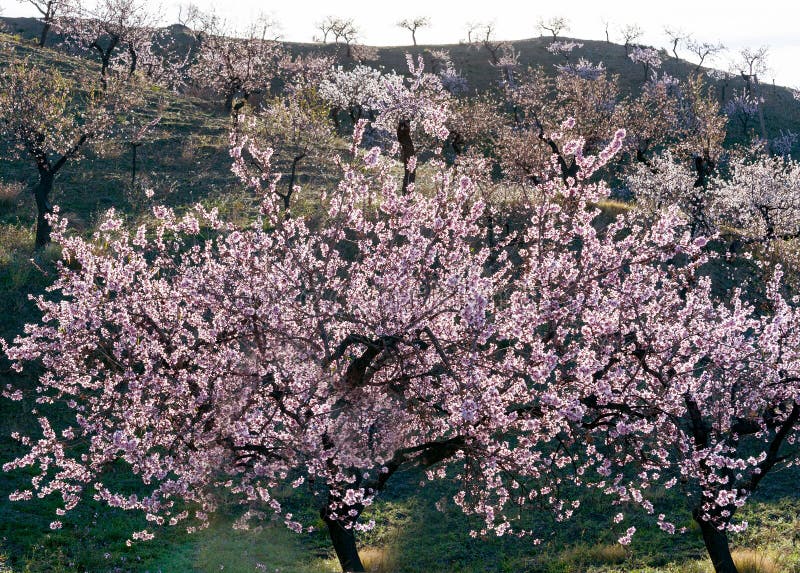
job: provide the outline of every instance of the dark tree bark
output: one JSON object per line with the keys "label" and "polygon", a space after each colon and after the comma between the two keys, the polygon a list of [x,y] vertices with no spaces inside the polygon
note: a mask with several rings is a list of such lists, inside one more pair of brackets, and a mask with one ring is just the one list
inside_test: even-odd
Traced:
{"label": "dark tree bark", "polygon": [[81,135],[71,148],[55,162],[51,161],[46,154],[39,149],[30,141],[26,142],[26,146],[37,165],[39,176],[39,181],[33,190],[34,197],[37,208],[37,224],[35,242],[35,248],[40,249],[50,242],[50,226],[45,216],[52,212],[52,206],[48,203],[53,187],[55,176],[68,160],[75,156],[86,143],[95,135],[91,131]]}
{"label": "dark tree bark", "polygon": [[341,133],[341,121],[339,117],[340,108],[336,107],[332,107],[329,112],[329,116],[334,123],[335,128],[337,133]]}
{"label": "dark tree bark", "polygon": [[284,203],[286,209],[288,209],[289,205],[288,201],[294,189],[297,173],[297,169],[300,162],[306,155],[305,153],[301,153],[293,158],[288,187],[287,198]]}
{"label": "dark tree bark", "polygon": [[225,96],[224,109],[227,114],[231,114],[233,110],[233,101],[235,94],[235,92],[228,91]]}
{"label": "dark tree bark", "polygon": [[306,157],[306,153],[301,153],[293,158],[290,176],[288,184],[288,190],[283,194],[276,190],[277,195],[283,200],[284,216],[287,221],[290,217],[291,196],[293,195],[298,165],[302,159]]}
{"label": "dark tree bark", "polygon": [[450,142],[452,146],[453,150],[456,155],[461,155],[464,150],[464,140],[460,132],[453,130],[451,133],[451,137]]}
{"label": "dark tree bark", "polygon": [[138,62],[138,55],[136,50],[132,44],[128,44],[128,50],[130,58],[131,58],[129,70],[129,77],[133,76],[137,68]]}
{"label": "dark tree bark", "polygon": [[726,532],[717,529],[711,522],[700,519],[700,510],[696,509],[693,512],[693,518],[700,528],[705,546],[710,557],[716,573],[739,573],[734,562],[732,557]]}
{"label": "dark tree bark", "polygon": [[697,177],[694,183],[693,187],[698,191],[690,201],[692,211],[691,216],[691,232],[692,236],[709,233],[711,229],[711,225],[706,217],[708,179],[712,175],[716,165],[714,161],[707,157],[698,155],[694,157],[694,166]]}
{"label": "dark tree bark", "polygon": [[102,46],[99,39],[95,40],[90,46],[97,50],[101,59],[101,84],[104,90],[108,87],[108,81],[107,76],[111,58],[119,42],[119,36],[111,36],[107,47]]}
{"label": "dark tree bark", "polygon": [[404,174],[402,186],[402,193],[406,193],[409,185],[414,184],[415,180],[416,170],[410,170],[408,164],[410,159],[415,156],[415,150],[410,131],[410,120],[402,119],[398,122],[397,131],[397,139],[401,148],[401,159],[404,169]]}
{"label": "dark tree bark", "polygon": [[49,198],[53,187],[54,177],[54,173],[49,170],[39,169],[39,181],[33,192],[37,209],[37,220],[35,240],[35,245],[36,249],[40,249],[47,245],[50,241],[50,235],[51,229],[45,215],[52,213],[52,207],[49,202]]}
{"label": "dark tree bark", "polygon": [[138,149],[141,144],[139,143],[130,143],[132,155],[131,174],[131,187],[135,186],[136,177],[137,173],[137,161]]}
{"label": "dark tree bark", "polygon": [[48,34],[51,27],[51,22],[44,20],[42,30],[39,39],[39,46],[44,48]]}
{"label": "dark tree bark", "polygon": [[324,508],[320,513],[323,520],[327,527],[330,538],[343,572],[350,573],[352,572],[357,573],[366,571],[360,559],[357,548],[354,530],[345,528],[341,522],[331,517],[327,508]]}

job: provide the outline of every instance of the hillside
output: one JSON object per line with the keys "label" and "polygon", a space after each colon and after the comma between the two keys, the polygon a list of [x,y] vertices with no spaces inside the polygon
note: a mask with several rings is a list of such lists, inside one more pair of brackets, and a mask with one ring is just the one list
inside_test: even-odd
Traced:
{"label": "hillside", "polygon": [[[425,45],[375,48],[377,59],[367,64],[404,74],[407,69],[406,54],[425,56],[431,50],[445,49],[449,51],[456,69],[467,79],[469,91],[480,93],[497,88],[498,70],[491,65],[488,50],[479,44]],[[644,72],[642,65],[631,61],[624,46],[616,43],[559,36],[559,41],[573,41],[584,45],[570,54],[571,63],[583,58],[593,63],[602,63],[610,74],[619,76],[622,93],[635,93],[641,88]],[[800,133],[800,105],[788,87],[764,84],[760,91],[764,99],[763,112],[768,138],[778,137],[784,132]],[[541,66],[547,71],[552,71],[555,65],[565,63],[564,57],[550,53],[546,48],[554,40],[544,37],[523,39],[510,42],[518,56],[520,68]],[[698,72],[698,68],[694,63],[673,56],[662,49],[660,54],[663,61],[661,71],[682,80]],[[712,68],[702,67],[699,72],[703,74],[707,83],[714,85],[722,108],[734,93],[744,88],[744,81],[739,76],[723,81],[704,75]],[[41,26],[40,22],[32,18],[0,18],[11,32],[28,39],[37,39]],[[316,52],[341,55],[344,46],[286,42],[286,48],[293,54]],[[189,46],[190,40],[185,29],[176,24],[164,30],[164,38],[174,42],[176,46]],[[728,143],[741,143],[747,138],[731,129]],[[800,141],[795,144],[794,153],[800,153]],[[51,42],[58,42],[58,37],[54,36]]]}

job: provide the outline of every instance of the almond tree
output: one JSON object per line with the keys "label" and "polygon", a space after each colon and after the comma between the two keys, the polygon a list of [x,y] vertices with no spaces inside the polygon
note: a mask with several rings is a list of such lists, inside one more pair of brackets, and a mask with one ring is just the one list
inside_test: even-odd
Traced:
{"label": "almond tree", "polygon": [[209,14],[202,17],[198,44],[190,72],[192,79],[197,85],[209,88],[221,94],[224,99],[224,110],[229,113],[234,110],[234,101],[238,96],[242,99],[236,103],[236,109],[240,109],[252,96],[269,92],[271,82],[278,75],[280,63],[284,56],[283,46],[274,37],[274,23],[261,19],[249,26],[243,34],[228,28],[226,24],[213,14]]}
{"label": "almond tree", "polygon": [[489,60],[491,65],[497,65],[503,54],[513,49],[510,43],[496,39],[496,26],[495,22],[480,22],[476,23],[469,23],[467,27],[467,43],[471,46],[478,48],[482,47],[486,49],[489,54]]}
{"label": "almond tree", "polygon": [[453,95],[459,95],[465,93],[468,88],[468,83],[461,73],[456,69],[448,50],[444,49],[438,49],[434,50],[425,50],[430,55],[432,64],[431,69],[432,73],[438,75],[444,88]]}
{"label": "almond tree", "polygon": [[546,47],[547,51],[555,55],[562,55],[568,63],[569,62],[569,58],[572,51],[577,48],[582,48],[585,44],[572,41],[554,41]]}
{"label": "almond tree", "polygon": [[[747,526],[735,516],[769,472],[800,462],[800,361],[797,299],[783,298],[780,268],[771,275],[762,301],[768,310],[759,310],[739,288],[726,292],[709,277],[705,266],[714,254],[705,250],[706,237],[693,238],[679,211],[667,205],[654,221],[637,221],[634,215],[621,215],[607,228],[592,223],[600,212],[587,206],[609,195],[607,186],[584,184],[593,167],[621,144],[619,138],[597,157],[583,157],[579,141],[566,144],[581,168],[573,180],[551,177],[534,189],[530,223],[525,230],[523,257],[507,304],[497,310],[498,336],[508,340],[506,360],[497,364],[503,373],[502,397],[513,387],[513,398],[507,403],[495,395],[479,397],[468,409],[472,419],[502,419],[503,432],[474,439],[484,449],[478,456],[490,463],[463,463],[471,485],[455,501],[466,510],[483,516],[485,525],[477,534],[536,536],[542,534],[526,524],[524,506],[551,507],[558,522],[574,516],[585,490],[601,492],[609,498],[609,527],[623,522],[628,511],[645,512],[667,533],[678,533],[676,508],[656,508],[661,489],[681,489],[717,573],[736,573],[726,536]],[[620,530],[619,543],[629,544],[636,527]]]}
{"label": "almond tree", "polygon": [[688,33],[679,28],[665,27],[664,30],[665,34],[669,40],[671,46],[671,50],[674,57],[677,61],[679,58],[677,51],[678,47],[682,44],[686,44],[692,41],[691,34]]}
{"label": "almond tree", "polygon": [[697,56],[698,62],[695,68],[695,73],[697,73],[703,65],[706,60],[714,57],[726,49],[722,43],[701,42],[693,39],[687,40],[687,49]]}
{"label": "almond tree", "polygon": [[717,206],[718,216],[742,231],[744,241],[769,247],[776,241],[792,240],[800,237],[800,163],[789,158],[778,156],[771,156],[762,149],[751,153],[736,153],[727,168],[726,176],[716,178],[714,182],[715,190],[719,197]]}
{"label": "almond tree", "polygon": [[[453,464],[462,486],[455,503],[485,518],[485,533],[537,535],[520,522],[512,506],[541,502],[560,519],[570,518],[580,503],[561,484],[602,491],[613,505],[638,506],[655,516],[652,490],[682,485],[717,572],[735,573],[726,534],[741,528],[734,515],[769,471],[795,462],[800,413],[800,331],[796,303],[782,299],[778,272],[766,291],[769,311],[759,315],[738,290],[722,302],[699,271],[709,257],[705,238],[693,238],[676,208],[645,224],[624,215],[606,227],[598,226],[595,204],[608,196],[607,185],[588,181],[623,149],[624,130],[617,130],[595,156],[585,151],[583,137],[571,137],[577,121],[568,117],[548,140],[560,142],[560,158],[575,166],[573,177],[563,178],[557,155],[549,176],[530,188],[529,214],[512,269],[503,244],[494,251],[475,243],[484,206],[470,177],[432,162],[431,194],[403,193],[391,169],[400,150],[360,149],[364,123],[358,122],[339,186],[321,200],[331,223],[312,230],[301,219],[283,218],[268,148],[249,147],[265,168],[254,174],[245,166],[244,146],[233,148],[234,169],[248,188],[263,194],[262,215],[249,229],[235,230],[199,207],[182,217],[163,207],[154,208],[155,226],[128,230],[113,211],[99,224],[99,244],[67,235],[60,220],[56,233],[68,257],[54,290],[65,297],[37,299],[45,318],[3,349],[17,368],[32,360],[45,366],[35,397],[42,437],[16,436],[30,449],[3,469],[33,468],[31,487],[14,493],[14,500],[59,491],[64,515],[74,508],[87,488],[110,506],[143,511],[155,525],[206,525],[221,487],[249,508],[239,523],[270,513],[297,531],[305,526],[281,504],[287,490],[307,487],[315,497],[344,571],[363,571],[352,532],[366,526],[357,519],[398,470],[410,464]],[[128,463],[153,491],[143,498],[108,489],[103,471],[117,459]],[[60,421],[73,412],[65,427],[53,425],[46,412],[56,402]],[[666,512],[654,519],[667,532],[676,530]],[[627,528],[619,542],[628,544],[636,528]],[[4,394],[19,400],[23,391],[8,387]],[[145,529],[132,537],[145,540],[154,534]]]}
{"label": "almond tree", "polygon": [[[396,471],[411,464],[430,465],[455,455],[463,444],[460,387],[491,385],[483,345],[492,333],[493,288],[506,283],[488,279],[485,248],[475,248],[476,222],[483,208],[469,179],[443,168],[433,181],[438,193],[401,195],[391,169],[394,163],[378,150],[361,151],[356,130],[351,160],[342,162],[343,180],[323,201],[330,224],[314,231],[299,219],[284,219],[270,173],[252,179],[242,165],[241,149],[233,148],[235,169],[251,189],[263,189],[262,218],[247,230],[234,230],[200,207],[181,217],[163,207],[154,208],[155,226],[128,230],[113,211],[105,215],[96,237],[110,247],[98,250],[93,242],[66,235],[61,221],[55,234],[72,264],[63,264],[56,289],[67,297],[59,303],[39,301],[48,318],[4,350],[16,362],[40,359],[48,373],[40,379],[40,409],[58,401],[75,414],[65,429],[40,416],[42,438],[19,437],[32,451],[3,466],[6,471],[33,465],[48,470],[12,498],[26,499],[36,491],[59,491],[63,498],[62,515],[73,509],[87,489],[109,506],[143,511],[155,525],[206,526],[220,486],[249,509],[238,522],[241,528],[258,516],[274,514],[296,532],[310,527],[281,506],[286,487],[307,489],[315,498],[344,571],[364,571],[355,544],[355,531],[372,526],[357,520]],[[153,491],[143,497],[129,496],[106,486],[104,468],[115,459],[127,462]],[[216,237],[199,242],[201,229],[216,229]],[[135,532],[132,539],[149,539],[153,531]],[[267,164],[271,151],[252,149]],[[73,449],[77,443],[92,443],[85,452]],[[495,264],[491,276],[505,272]],[[193,502],[188,512],[180,500]]]}
{"label": "almond tree", "polygon": [[738,91],[734,90],[732,95],[725,104],[724,109],[725,114],[729,117],[730,121],[738,124],[740,128],[741,134],[746,140],[751,139],[754,135],[751,123],[758,118],[761,105],[761,101],[757,98],[750,96],[745,89]]}
{"label": "almond tree", "polygon": [[417,47],[416,35],[416,31],[421,28],[430,26],[430,19],[427,17],[419,17],[417,18],[400,20],[396,26],[406,29],[410,31],[412,36],[413,45]]}
{"label": "almond tree", "polygon": [[[619,106],[619,114],[626,122],[628,133],[625,144],[625,150],[632,162],[648,162],[653,152],[663,145],[680,141],[679,123],[682,118],[683,104],[682,99],[683,87],[676,79],[664,73],[660,78],[653,73],[644,84],[638,97],[630,97]],[[631,51],[631,55],[638,51],[638,47]],[[654,65],[659,60],[651,60]],[[644,64],[646,69],[649,64]]]}
{"label": "almond tree", "polygon": [[647,80],[650,76],[651,72],[654,72],[660,68],[662,63],[662,60],[657,49],[651,48],[644,48],[639,46],[635,46],[628,55],[629,59],[635,63],[642,63],[644,70],[644,79]]}
{"label": "almond tree", "polygon": [[319,41],[325,44],[328,40],[328,35],[332,36],[335,44],[344,43],[346,47],[345,56],[358,62],[374,59],[372,51],[365,46],[356,43],[361,35],[360,31],[352,18],[343,18],[331,16],[327,16],[325,19],[317,23],[316,28],[322,33],[321,37],[315,36],[313,41]]}
{"label": "almond tree", "polygon": [[394,135],[401,152],[401,160],[404,167],[403,192],[407,191],[414,182],[418,148],[427,149],[438,154],[449,133],[446,126],[451,98],[450,93],[445,89],[439,76],[424,72],[424,62],[421,54],[416,62],[407,54],[409,76],[405,78],[395,73],[384,74],[366,66],[358,66],[349,72],[338,67],[331,79],[320,84],[320,95],[333,109],[334,113],[341,109],[347,109],[355,127],[364,115],[374,120],[375,135],[390,138]]}
{"label": "almond tree", "polygon": [[10,143],[13,153],[32,162],[38,171],[38,182],[33,191],[37,209],[36,247],[41,248],[50,241],[50,228],[47,217],[52,210],[50,200],[55,178],[67,163],[77,161],[91,143],[105,136],[113,124],[115,112],[126,108],[126,99],[112,86],[104,91],[81,92],[73,81],[65,77],[56,68],[48,68],[18,59],[8,66],[0,78],[0,135]]}
{"label": "almond tree", "polygon": [[252,147],[252,141],[272,148],[271,162],[289,163],[290,168],[284,184],[275,187],[274,192],[282,199],[285,216],[289,218],[293,195],[299,188],[296,183],[301,163],[308,161],[326,161],[333,148],[334,138],[334,126],[328,110],[316,94],[308,87],[296,86],[284,95],[264,102],[260,108],[250,116],[243,114],[237,117],[235,130],[230,135],[235,148],[246,148],[249,168],[262,172],[268,171],[268,166],[262,165],[260,159],[264,156]]}
{"label": "almond tree", "polygon": [[389,81],[397,83],[403,80],[394,74],[383,75],[379,70],[365,65],[356,65],[351,71],[339,66],[332,71],[329,78],[324,79],[319,85],[320,96],[326,101],[331,108],[334,121],[336,121],[340,112],[346,112],[350,119],[353,126],[362,118],[373,118],[385,95],[384,83]]}
{"label": "almond tree", "polygon": [[130,77],[136,72],[141,62],[150,55],[157,16],[149,5],[140,0],[99,0],[92,8],[82,8],[57,20],[57,26],[66,36],[66,41],[80,51],[89,54],[95,54],[99,57],[101,66],[101,84],[107,86],[109,75],[116,70],[123,71]]}
{"label": "almond tree", "polygon": [[[307,488],[315,498],[344,571],[363,571],[354,540],[360,515],[398,470],[411,464],[429,466],[483,451],[483,441],[503,429],[505,408],[521,398],[518,381],[497,365],[504,352],[493,342],[495,303],[512,275],[502,254],[489,263],[489,250],[474,243],[484,206],[470,178],[438,163],[433,176],[434,194],[401,194],[392,170],[394,161],[375,148],[361,151],[359,124],[336,192],[322,198],[330,224],[312,231],[301,219],[283,218],[274,188],[278,180],[266,170],[254,176],[245,164],[242,147],[233,147],[234,170],[250,190],[262,192],[261,216],[250,229],[236,230],[199,206],[181,217],[163,206],[152,209],[156,223],[129,230],[112,209],[104,216],[94,241],[67,235],[66,221],[56,220],[56,236],[67,256],[54,289],[63,299],[38,299],[46,319],[3,348],[17,369],[34,359],[46,369],[37,389],[37,412],[55,404],[75,415],[64,427],[39,414],[42,437],[15,436],[31,451],[4,465],[4,471],[34,466],[41,470],[28,488],[13,493],[14,500],[28,499],[36,493],[60,492],[64,504],[56,513],[67,516],[87,489],[108,506],[145,512],[155,526],[184,524],[190,531],[207,526],[221,487],[247,508],[237,526],[272,513],[296,532],[308,528],[281,505],[287,486]],[[112,490],[105,484],[106,467],[117,459],[130,465],[151,491],[144,498]],[[271,149],[249,146],[268,169]],[[133,540],[149,540],[155,533],[147,529],[132,534]],[[497,400],[500,416],[475,417],[493,406]],[[23,391],[7,387],[3,394],[18,400]],[[615,148],[609,148],[596,164],[609,159]],[[51,523],[53,530],[64,526],[60,518]]]}
{"label": "almond tree", "polygon": [[768,54],[769,50],[767,46],[762,46],[756,49],[746,48],[740,50],[735,60],[731,62],[731,69],[738,73],[745,82],[746,96],[748,100],[757,104],[756,110],[758,117],[760,126],[761,138],[767,140],[767,135],[763,112],[762,97],[760,92],[759,75],[762,75],[768,71]]}
{"label": "almond tree", "polygon": [[641,38],[644,33],[640,26],[633,24],[627,24],[620,29],[620,34],[621,34],[626,55],[629,53],[630,48],[636,45],[637,41]]}
{"label": "almond tree", "polygon": [[70,11],[73,6],[71,0],[18,0],[31,5],[41,14],[42,29],[38,40],[41,47],[45,46],[48,34],[51,29],[58,19]]}
{"label": "almond tree", "polygon": [[358,29],[353,19],[328,16],[315,26],[322,33],[322,37],[318,39],[323,43],[327,43],[327,39],[329,34],[333,37],[335,44],[343,41],[347,44],[354,42],[359,35]]}
{"label": "almond tree", "polygon": [[164,105],[160,104],[156,109],[154,114],[150,117],[134,113],[130,114],[126,121],[118,126],[117,131],[131,151],[131,188],[135,187],[138,165],[138,158],[139,148],[143,146],[147,141],[147,137],[152,131],[161,121],[163,117]]}
{"label": "almond tree", "polygon": [[620,96],[616,81],[603,75],[590,80],[572,73],[567,68],[554,77],[538,67],[520,75],[517,86],[505,92],[511,112],[504,127],[497,136],[496,153],[505,174],[510,180],[525,183],[540,183],[549,175],[551,162],[555,159],[564,180],[577,174],[578,166],[568,153],[564,153],[563,116],[583,118],[572,137],[583,137],[586,153],[595,153],[605,147],[615,124],[619,125]]}
{"label": "almond tree", "polygon": [[478,32],[483,28],[484,24],[481,22],[468,22],[465,26],[466,38],[461,42],[471,45],[477,41],[478,36]]}
{"label": "almond tree", "polygon": [[[717,165],[723,152],[722,144],[726,136],[726,121],[713,94],[697,76],[680,86],[674,105],[666,108],[667,113],[659,116],[671,118],[659,134],[654,134],[654,140],[639,142],[636,153],[640,158],[626,174],[627,185],[636,198],[638,206],[650,212],[657,212],[671,205],[677,205],[689,221],[691,236],[708,235],[716,231],[719,222],[715,212],[717,200],[713,178],[716,174]],[[645,154],[648,148],[667,146],[655,155]],[[643,133],[648,133],[648,125],[641,127]],[[645,110],[634,107],[634,114]]]}
{"label": "almond tree", "polygon": [[565,17],[553,17],[546,20],[542,18],[540,18],[537,25],[540,31],[550,33],[553,37],[553,41],[556,41],[561,32],[568,31],[569,29],[569,19]]}
{"label": "almond tree", "polygon": [[[531,366],[545,389],[519,405],[521,434],[517,443],[538,445],[497,449],[496,470],[523,473],[532,481],[517,478],[522,490],[503,480],[507,490],[476,492],[482,499],[474,506],[486,517],[487,527],[513,534],[513,522],[498,517],[496,500],[521,503],[535,502],[540,495],[557,508],[562,519],[570,517],[581,498],[561,497],[559,484],[569,483],[607,494],[610,508],[619,508],[613,523],[623,522],[626,507],[648,514],[668,533],[676,533],[675,508],[656,508],[656,488],[681,489],[717,573],[736,573],[726,535],[746,528],[746,522],[736,522],[736,514],[770,471],[798,463],[797,440],[800,422],[797,307],[780,296],[779,272],[768,287],[769,314],[761,315],[737,290],[721,299],[713,296],[711,280],[694,274],[695,264],[684,265],[686,255],[698,256],[699,241],[692,248],[679,233],[658,223],[661,245],[675,244],[675,259],[664,258],[661,266],[631,264],[624,273],[593,274],[597,292],[593,295],[578,286],[568,289],[592,301],[574,322],[567,316],[580,302],[550,318],[552,337],[557,346],[558,365],[542,378],[540,365]],[[528,275],[532,289],[519,293],[518,318],[536,325],[554,312],[541,277]],[[554,435],[548,463],[542,462],[541,426],[553,428]],[[525,328],[522,339],[538,345],[539,334]],[[636,527],[628,527],[618,541],[628,544]],[[566,274],[557,278],[564,288]]]}
{"label": "almond tree", "polygon": [[400,81],[388,81],[384,84],[385,96],[379,105],[375,126],[390,133],[394,128],[400,149],[400,159],[404,169],[402,192],[411,191],[416,178],[417,154],[420,148],[432,150],[435,154],[440,153],[442,144],[450,136],[446,126],[449,113],[451,97],[442,84],[439,76],[425,72],[423,56],[419,55],[416,63],[408,53],[406,57],[409,72],[409,76]]}

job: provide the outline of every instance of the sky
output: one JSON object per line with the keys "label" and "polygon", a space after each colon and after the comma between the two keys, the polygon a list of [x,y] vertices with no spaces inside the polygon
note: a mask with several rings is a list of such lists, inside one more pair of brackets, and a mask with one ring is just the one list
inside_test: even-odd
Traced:
{"label": "sky", "polygon": [[[619,29],[626,24],[637,24],[645,31],[641,43],[658,47],[667,47],[668,41],[664,33],[665,26],[682,29],[701,41],[723,42],[730,50],[711,64],[715,67],[727,68],[727,60],[743,47],[769,46],[769,71],[761,82],[800,88],[800,3],[792,0],[764,0],[745,2],[741,0],[669,0],[661,2],[650,0],[572,0],[568,2],[537,2],[526,0],[453,1],[449,0],[405,0],[401,2],[377,2],[373,0],[354,0],[346,2],[315,0],[288,0],[281,2],[258,0],[191,0],[202,9],[212,9],[232,23],[244,26],[261,13],[267,13],[280,24],[282,38],[289,41],[311,41],[316,32],[315,24],[328,15],[353,19],[361,33],[361,43],[380,46],[410,44],[410,33],[396,26],[399,19],[427,16],[432,24],[416,33],[419,44],[456,43],[465,38],[466,25],[471,22],[494,22],[498,39],[515,40],[538,36],[537,22],[541,18],[567,16],[571,24],[566,36],[583,39],[605,39],[604,21],[610,22],[611,40],[620,41]],[[0,0],[5,16],[35,16],[36,10],[17,0]],[[163,0],[160,10],[165,24],[177,22],[178,6],[190,0]],[[689,52],[679,50],[678,55],[691,60]]]}

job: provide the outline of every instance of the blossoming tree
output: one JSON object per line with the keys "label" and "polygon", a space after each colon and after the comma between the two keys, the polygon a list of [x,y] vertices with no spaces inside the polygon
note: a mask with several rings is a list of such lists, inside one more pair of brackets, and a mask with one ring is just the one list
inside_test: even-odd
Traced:
{"label": "blossoming tree", "polygon": [[50,198],[56,176],[68,162],[77,160],[91,142],[106,135],[114,122],[114,110],[125,109],[127,97],[115,85],[101,92],[83,93],[56,69],[33,65],[28,61],[15,58],[0,77],[0,135],[10,142],[12,153],[29,160],[35,165],[38,173],[38,182],[33,190],[37,211],[36,246],[41,248],[51,240],[47,215],[51,211]]}
{"label": "blossoming tree", "polygon": [[[537,535],[525,527],[523,506],[544,504],[555,510],[558,521],[571,517],[587,489],[608,495],[610,508],[618,507],[613,523],[623,522],[626,508],[650,514],[665,532],[676,533],[674,509],[655,510],[656,488],[680,489],[718,573],[736,573],[726,536],[747,526],[735,516],[770,471],[800,462],[800,371],[798,299],[782,295],[781,269],[777,267],[768,282],[760,311],[752,301],[753,294],[735,288],[721,294],[704,269],[714,251],[705,251],[706,237],[692,238],[689,222],[675,207],[665,206],[655,221],[645,223],[623,216],[601,230],[592,224],[598,212],[585,204],[608,196],[606,186],[579,184],[598,159],[583,158],[575,142],[569,147],[582,167],[575,180],[564,182],[557,174],[541,186],[526,233],[518,280],[514,282],[508,303],[497,310],[497,336],[508,341],[501,394],[514,387],[514,399],[500,406],[494,397],[476,398],[475,417],[504,417],[501,433],[480,436],[482,464],[464,465],[464,473],[477,472],[457,503],[485,517],[484,533]],[[629,527],[619,542],[629,543],[636,528]]]}

